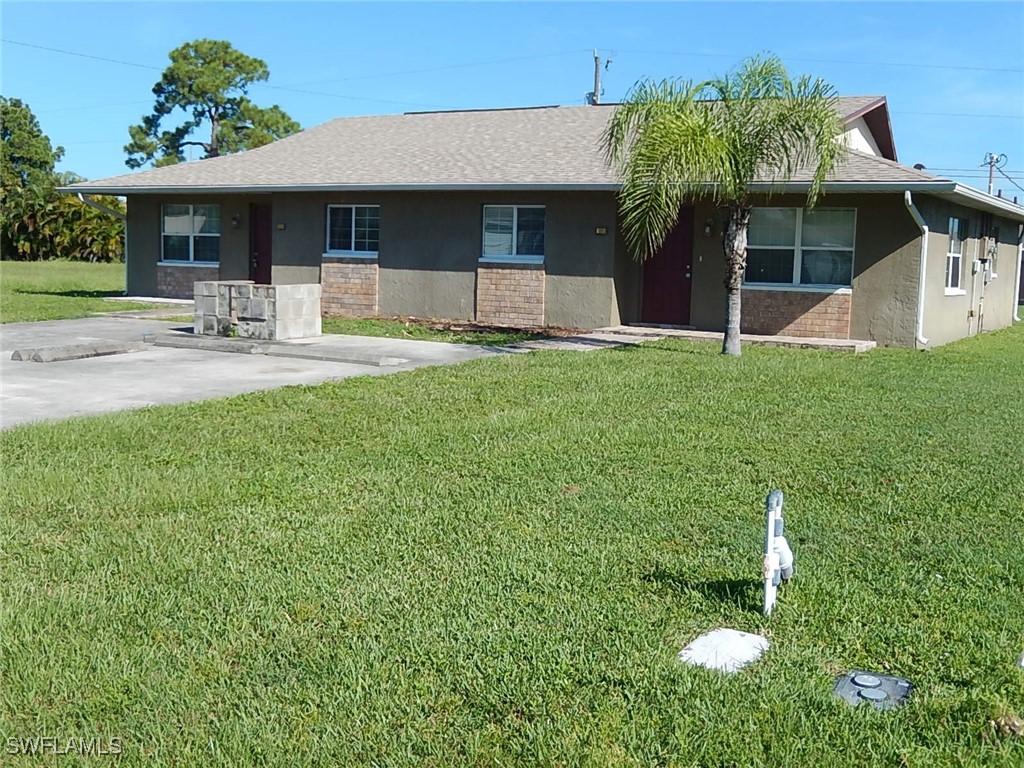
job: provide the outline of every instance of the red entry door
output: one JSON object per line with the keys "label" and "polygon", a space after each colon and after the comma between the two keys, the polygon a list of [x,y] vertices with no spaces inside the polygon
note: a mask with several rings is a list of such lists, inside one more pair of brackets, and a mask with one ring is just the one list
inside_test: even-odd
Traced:
{"label": "red entry door", "polygon": [[258,284],[269,284],[271,280],[271,270],[272,262],[271,257],[273,233],[272,218],[272,206],[264,204],[251,204],[250,209],[250,218],[249,279]]}
{"label": "red entry door", "polygon": [[643,280],[641,314],[641,322],[671,325],[689,325],[691,296],[694,213],[693,208],[682,208],[677,225],[668,235],[657,253],[643,263]]}

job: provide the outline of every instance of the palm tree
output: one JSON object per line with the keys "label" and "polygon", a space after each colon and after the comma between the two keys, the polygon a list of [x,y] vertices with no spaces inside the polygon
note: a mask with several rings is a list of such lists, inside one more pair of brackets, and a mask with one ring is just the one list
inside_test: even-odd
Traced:
{"label": "palm tree", "polygon": [[820,195],[822,182],[843,155],[844,147],[837,139],[841,130],[834,87],[818,79],[791,80],[782,62],[774,56],[748,58],[734,72],[702,82],[675,80],[638,82],[614,114],[604,134],[604,149],[610,161],[621,169],[622,179],[619,201],[625,239],[632,256],[640,261],[654,255],[676,223],[684,201],[707,197],[729,211],[722,242],[727,266],[727,312],[722,354],[740,355],[741,290],[746,264],[747,231],[753,207],[755,182],[769,182],[768,192],[803,168],[814,168],[806,204],[812,207]]}

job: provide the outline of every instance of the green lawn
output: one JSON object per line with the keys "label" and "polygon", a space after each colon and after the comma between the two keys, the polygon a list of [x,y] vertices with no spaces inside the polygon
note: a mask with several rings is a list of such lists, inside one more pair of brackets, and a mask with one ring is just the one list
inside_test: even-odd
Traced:
{"label": "green lawn", "polygon": [[322,325],[324,333],[397,338],[467,344],[492,345],[497,346],[544,338],[544,334],[520,330],[489,327],[479,329],[467,324],[465,328],[450,329],[443,327],[431,327],[423,323],[409,322],[397,319],[368,318],[362,319],[334,318],[323,318]]}
{"label": "green lawn", "polygon": [[105,297],[122,296],[125,291],[125,264],[90,263],[65,261],[33,262],[0,261],[0,323],[79,318],[98,312],[149,308],[149,305],[106,301]]}
{"label": "green lawn", "polygon": [[[1024,647],[1024,327],[926,352],[885,350],[859,355],[749,347],[740,360],[721,358],[715,345],[672,341],[603,352],[506,355],[455,366],[11,430],[0,434],[4,471],[0,502],[0,730],[5,736],[120,737],[122,765],[536,765],[871,766],[1024,765],[1024,737],[1000,735],[989,723],[1024,717],[1024,672],[1014,666]],[[799,570],[770,621],[758,613],[764,496],[775,486],[787,492],[787,530]],[[730,677],[677,664],[676,652],[701,632],[722,626],[768,634],[773,647],[757,665]],[[918,689],[907,708],[887,713],[851,708],[831,696],[834,676],[855,667],[911,677]]]}

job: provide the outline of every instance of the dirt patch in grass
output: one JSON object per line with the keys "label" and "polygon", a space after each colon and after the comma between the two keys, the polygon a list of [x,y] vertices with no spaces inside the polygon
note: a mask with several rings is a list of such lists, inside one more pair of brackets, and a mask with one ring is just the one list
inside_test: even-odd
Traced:
{"label": "dirt patch in grass", "polygon": [[546,326],[518,326],[483,324],[474,322],[438,320],[410,317],[395,316],[375,319],[401,323],[447,333],[502,333],[525,334],[542,338],[566,337],[576,335],[584,331],[580,329]]}

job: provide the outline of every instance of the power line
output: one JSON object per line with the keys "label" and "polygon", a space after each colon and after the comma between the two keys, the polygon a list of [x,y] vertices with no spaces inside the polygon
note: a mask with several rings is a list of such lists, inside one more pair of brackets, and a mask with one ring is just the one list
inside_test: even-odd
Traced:
{"label": "power line", "polygon": [[61,49],[32,44],[6,39],[0,39],[0,42],[15,45],[84,58],[111,63],[119,64],[139,68],[161,71],[159,67],[121,60],[97,56]]}
{"label": "power line", "polygon": [[151,104],[152,101],[143,102],[139,101],[133,101],[133,102],[113,104],[71,107],[67,107],[35,111],[35,114],[39,115],[59,112],[80,111],[99,109],[106,109],[124,106],[135,106],[143,104]]}
{"label": "power line", "polygon": [[1001,119],[1013,119],[1024,120],[1024,115],[996,115],[986,114],[964,113],[928,112],[906,111],[900,110],[898,111],[893,111],[892,114],[916,115],[939,116],[962,117]]}
{"label": "power line", "polygon": [[300,87],[310,85],[318,85],[386,77],[410,75],[461,68],[479,67],[488,65],[556,57],[590,51],[589,48],[569,51],[489,60],[436,66],[402,71],[362,75],[328,80],[294,83],[287,87]]}
{"label": "power line", "polygon": [[[449,106],[362,97],[300,89],[295,86],[323,84],[421,73],[562,56],[589,51],[589,48],[552,53],[437,66],[417,69],[295,84],[291,86],[271,85],[267,83],[252,83],[265,88],[302,94],[376,103],[436,109],[453,109]],[[8,39],[0,39],[3,43],[93,60],[156,71],[162,71],[160,67],[133,62]],[[822,59],[799,59],[795,61],[813,61],[848,64],[870,64],[880,66],[897,66],[1001,72],[1024,72],[1024,69],[1003,69],[908,63],[859,62]],[[968,113],[918,112],[900,110],[891,114],[982,118],[987,119],[1024,119],[1024,115],[981,115]],[[730,57],[735,58],[735,54],[716,54],[660,51],[627,50],[621,52],[657,55],[712,57]],[[63,111],[74,111],[107,107],[98,105],[87,107],[63,108],[43,111],[39,114]],[[108,106],[127,106],[141,102]]]}
{"label": "power line", "polygon": [[307,90],[283,86],[276,86],[263,84],[263,87],[270,89],[296,93],[310,95],[330,97],[351,100],[394,105],[419,107],[429,109],[454,109],[453,107],[445,105],[429,104],[352,96],[341,94]]}
{"label": "power line", "polygon": [[[956,168],[934,167],[929,167],[928,170],[933,170],[947,172],[958,172],[975,173],[981,175],[987,175],[987,172],[981,172],[977,167],[973,168]],[[1024,174],[1024,170],[1014,170],[1008,172],[1011,173],[1018,174],[1016,173]]]}
{"label": "power line", "polygon": [[1004,171],[1003,169],[996,166],[996,170],[1016,187],[1024,192],[1024,188],[1019,184]]}
{"label": "power line", "polygon": [[[971,66],[960,66],[937,64],[929,64],[906,62],[879,62],[823,59],[799,57],[781,57],[787,61],[797,61],[853,65],[919,68],[1012,73],[1024,73],[1024,68],[998,68]],[[724,57],[736,59],[746,58],[737,54],[715,53],[705,53],[661,51],[628,50],[616,49],[619,53],[628,53],[654,55],[687,56],[698,57]]]}
{"label": "power line", "polygon": [[[332,97],[367,102],[430,108],[451,108],[438,105],[350,96],[347,95],[301,90],[284,86],[277,86],[261,83],[262,87],[311,95]],[[26,43],[7,39],[0,39],[0,42],[89,59],[158,71],[163,71],[158,67],[116,59],[95,56],[78,52]]]}

